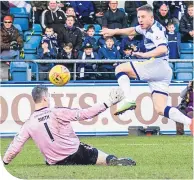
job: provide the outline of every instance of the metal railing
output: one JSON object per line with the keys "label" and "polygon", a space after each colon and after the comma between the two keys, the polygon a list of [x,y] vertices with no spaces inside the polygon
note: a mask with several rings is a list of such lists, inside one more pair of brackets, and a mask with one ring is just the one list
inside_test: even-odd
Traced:
{"label": "metal railing", "polygon": [[[73,75],[73,79],[75,82],[76,78],[76,74],[81,72],[77,72],[77,64],[83,64],[87,63],[96,64],[110,64],[119,63],[134,62],[138,62],[149,61],[144,59],[126,60],[122,59],[108,60],[105,59],[101,60],[95,60],[93,59],[89,60],[75,59],[77,60],[57,59],[52,60],[48,59],[44,59],[28,60],[17,60],[11,59],[13,60],[0,60],[0,62],[22,62],[31,63],[35,64],[36,70],[36,71],[32,73],[35,73],[36,75],[36,81],[40,80],[39,79],[39,73],[40,73],[38,69],[38,64],[50,63],[54,63],[66,64],[74,64],[73,68],[73,72],[71,72]],[[171,59],[167,61],[169,62],[172,63],[194,63],[194,59]],[[86,72],[89,73],[115,73],[113,72]],[[185,70],[185,72],[187,72],[189,71],[187,70]],[[184,72],[184,71],[182,71],[180,72]],[[174,72],[176,72],[175,70]],[[192,67],[193,69],[193,66]]]}

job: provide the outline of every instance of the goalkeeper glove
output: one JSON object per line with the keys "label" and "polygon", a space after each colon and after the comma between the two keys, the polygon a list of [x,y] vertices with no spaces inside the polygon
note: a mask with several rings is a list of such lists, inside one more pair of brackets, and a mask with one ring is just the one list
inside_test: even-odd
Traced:
{"label": "goalkeeper glove", "polygon": [[111,90],[109,94],[109,97],[107,101],[105,101],[105,104],[107,108],[112,106],[112,105],[116,104],[122,100],[124,99],[124,92],[120,89],[122,88],[115,88]]}

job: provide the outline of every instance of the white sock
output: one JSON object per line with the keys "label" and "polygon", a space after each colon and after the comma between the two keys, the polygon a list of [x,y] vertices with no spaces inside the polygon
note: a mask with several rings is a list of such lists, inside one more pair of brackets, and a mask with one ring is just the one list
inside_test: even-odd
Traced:
{"label": "white sock", "polygon": [[186,116],[176,108],[175,107],[171,107],[167,106],[165,110],[165,112],[167,108],[168,110],[169,108],[168,115],[165,115],[167,113],[164,113],[165,118],[166,117],[169,118],[174,121],[185,124],[186,125],[190,125],[192,121],[189,117]]}
{"label": "white sock", "polygon": [[131,96],[130,85],[130,81],[129,77],[125,74],[123,74],[119,77],[118,78],[118,83],[120,87],[123,91],[125,96],[125,100],[129,102],[130,102],[132,101]]}

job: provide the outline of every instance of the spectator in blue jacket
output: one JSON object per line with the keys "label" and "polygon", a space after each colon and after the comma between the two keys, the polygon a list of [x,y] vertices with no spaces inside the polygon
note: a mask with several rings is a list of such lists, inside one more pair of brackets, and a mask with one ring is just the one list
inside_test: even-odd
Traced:
{"label": "spectator in blue jacket", "polygon": [[180,49],[181,37],[179,33],[175,32],[175,27],[173,23],[171,22],[169,22],[167,28],[168,32],[167,33],[168,40],[169,54],[169,58],[172,59],[178,59],[180,56]]}
{"label": "spectator in blue jacket", "polygon": [[[83,63],[78,65],[78,72],[80,73],[79,76],[80,79],[96,79],[96,73],[92,74],[94,73],[86,73],[89,72],[97,72],[97,64],[87,63],[83,64]],[[80,52],[78,58],[78,59],[85,60],[99,59],[97,53],[93,51],[93,47],[91,43],[86,43],[83,48],[84,48],[83,52]]]}
{"label": "spectator in blue jacket", "polygon": [[90,25],[87,27],[86,34],[84,41],[84,45],[88,44],[86,43],[92,44],[93,48],[93,49],[96,53],[98,50],[97,42],[95,38],[94,39],[95,31],[95,27],[92,25]]}
{"label": "spectator in blue jacket", "polygon": [[[54,49],[49,50],[49,46],[47,41],[43,41],[41,45],[41,48],[38,49],[38,59],[56,59],[57,55]],[[48,73],[53,66],[53,63],[40,63],[38,67],[39,67],[39,72],[40,72],[39,76],[39,80],[48,80]]]}
{"label": "spectator in blue jacket", "polygon": [[[100,59],[105,59],[109,60],[114,59],[121,59],[121,55],[119,51],[114,45],[114,41],[112,37],[107,37],[105,41],[106,44],[107,45],[99,49],[98,54]],[[101,71],[106,72],[114,72],[114,68],[113,64],[115,63],[112,63],[108,64],[100,65],[100,67]],[[104,73],[103,75],[103,79],[115,79],[114,73]]]}
{"label": "spectator in blue jacket", "polygon": [[137,48],[136,49],[135,51],[145,52],[146,51],[143,40],[140,38],[136,36],[128,36],[124,38],[123,38],[121,42],[120,49],[121,54],[123,54],[124,47],[127,45],[131,45]]}
{"label": "spectator in blue jacket", "polygon": [[93,5],[91,1],[75,1],[75,5],[77,6],[74,7],[77,17],[78,15],[78,19],[83,25],[86,24],[94,24],[94,9]]}

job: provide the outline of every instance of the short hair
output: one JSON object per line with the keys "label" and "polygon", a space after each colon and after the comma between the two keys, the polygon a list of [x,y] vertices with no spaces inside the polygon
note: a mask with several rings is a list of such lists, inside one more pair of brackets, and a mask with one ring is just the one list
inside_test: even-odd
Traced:
{"label": "short hair", "polygon": [[31,94],[32,94],[32,97],[35,103],[40,103],[42,100],[43,96],[45,96],[48,92],[48,88],[44,85],[38,85],[34,87]]}
{"label": "short hair", "polygon": [[191,5],[189,2],[187,9],[190,8],[194,7],[194,6],[191,2]]}
{"label": "short hair", "polygon": [[94,25],[88,25],[86,32],[90,29],[93,29],[95,32],[95,28]]}
{"label": "short hair", "polygon": [[146,11],[152,13],[153,13],[153,9],[151,5],[147,4],[145,5],[144,5],[138,8],[137,11]]}
{"label": "short hair", "polygon": [[71,16],[74,20],[75,22],[75,17],[71,15],[67,15],[66,18],[67,20],[67,18],[71,18]]}
{"label": "short hair", "polygon": [[168,26],[174,25],[174,26],[176,25],[172,22],[174,21],[169,21],[167,25]]}
{"label": "short hair", "polygon": [[63,47],[70,47],[68,48],[73,49],[73,44],[71,43],[65,43],[64,42]]}
{"label": "short hair", "polygon": [[72,6],[67,6],[65,10],[67,11],[69,9],[74,9],[74,7]]}
{"label": "short hair", "polygon": [[110,39],[111,40],[115,41],[114,40],[113,37],[109,36],[105,38],[105,42]]}

